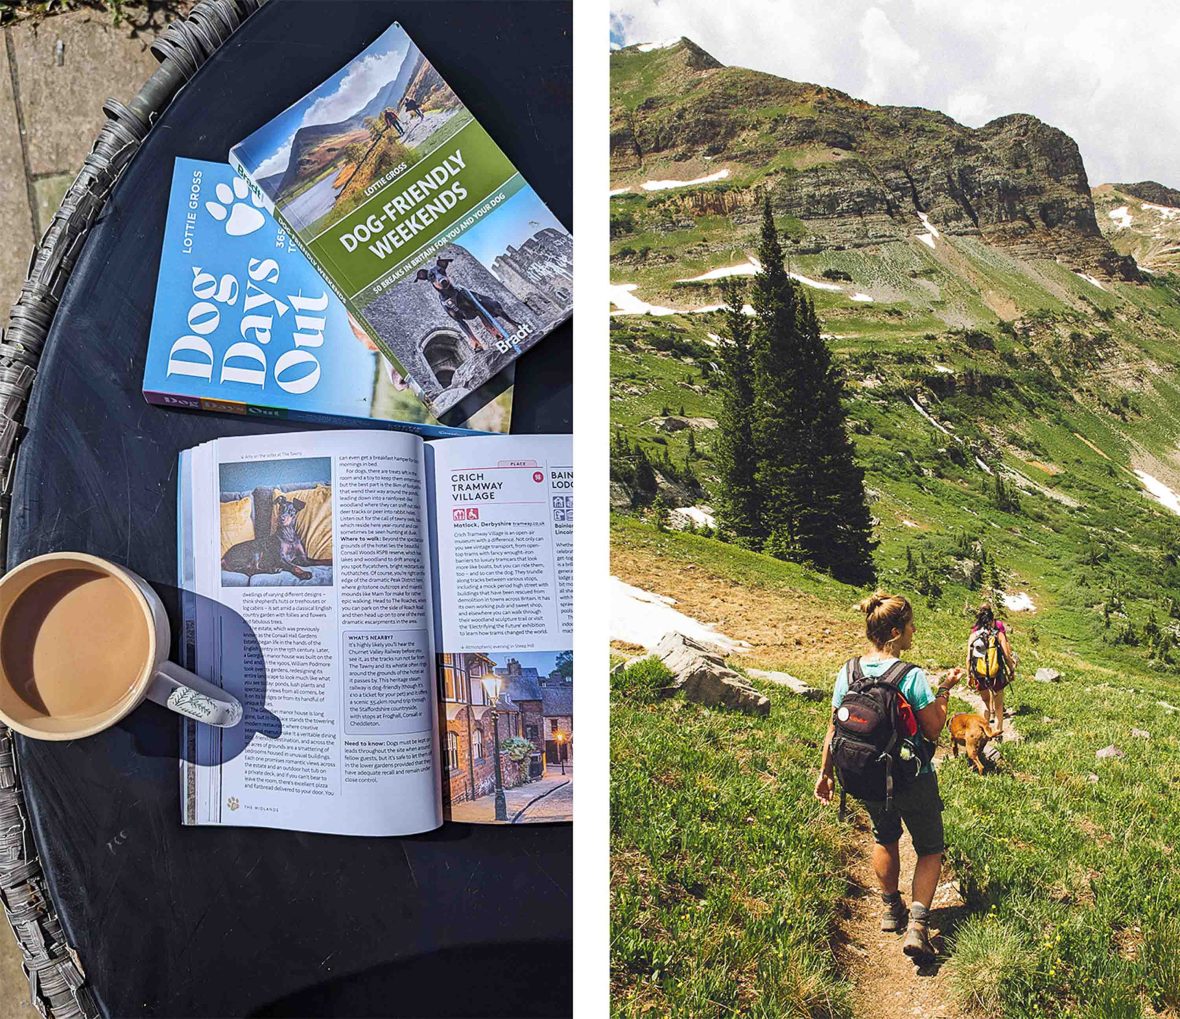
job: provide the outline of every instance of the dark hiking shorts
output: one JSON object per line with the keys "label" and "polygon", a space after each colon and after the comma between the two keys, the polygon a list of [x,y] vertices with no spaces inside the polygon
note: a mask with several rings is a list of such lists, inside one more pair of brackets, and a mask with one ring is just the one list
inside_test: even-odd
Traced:
{"label": "dark hiking shorts", "polygon": [[921,773],[907,788],[894,794],[891,809],[887,810],[884,801],[861,801],[871,817],[874,840],[880,845],[891,845],[901,838],[903,822],[911,837],[916,854],[922,856],[942,853],[945,847],[942,815],[943,805],[939,793],[936,773]]}

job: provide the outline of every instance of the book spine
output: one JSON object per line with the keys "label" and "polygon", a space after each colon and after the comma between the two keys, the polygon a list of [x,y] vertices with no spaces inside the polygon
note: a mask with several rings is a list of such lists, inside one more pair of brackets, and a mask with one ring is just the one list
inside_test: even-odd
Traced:
{"label": "book spine", "polygon": [[230,163],[235,172],[248,182],[252,191],[266,204],[268,210],[303,254],[333,291],[355,322],[363,328],[385,358],[390,362],[422,398],[414,379],[387,344],[369,324],[366,318],[339,286],[332,272],[322,264],[275,203],[265,194],[238,156],[238,146],[230,150]]}
{"label": "book spine", "polygon": [[149,391],[144,391],[143,396],[149,404],[168,407],[227,413],[250,417],[314,422],[331,425],[355,426],[361,422],[368,427],[405,432],[418,435],[426,439],[435,439],[487,434],[495,434],[476,429],[390,419],[328,414],[310,411],[218,400],[209,400],[196,397]]}

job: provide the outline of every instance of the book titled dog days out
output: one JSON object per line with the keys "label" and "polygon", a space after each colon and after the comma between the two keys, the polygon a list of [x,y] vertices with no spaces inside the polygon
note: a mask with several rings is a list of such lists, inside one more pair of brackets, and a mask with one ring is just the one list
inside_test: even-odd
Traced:
{"label": "book titled dog days out", "polygon": [[428,408],[447,424],[466,416],[496,391],[501,371],[572,314],[572,237],[396,22],[337,74],[230,150],[230,162],[299,244],[375,344],[410,381]]}
{"label": "book titled dog days out", "polygon": [[145,399],[160,405],[263,417],[354,424],[361,420],[434,438],[462,434],[469,430],[508,432],[512,407],[511,368],[502,373],[509,386],[455,427],[440,424],[350,315],[282,227],[251,199],[246,183],[227,164],[178,157],[174,166],[143,384]]}

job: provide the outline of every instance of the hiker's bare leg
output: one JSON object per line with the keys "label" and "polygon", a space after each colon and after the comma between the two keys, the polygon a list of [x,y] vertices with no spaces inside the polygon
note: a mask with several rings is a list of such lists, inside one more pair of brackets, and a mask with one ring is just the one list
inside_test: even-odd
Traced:
{"label": "hiker's bare leg", "polygon": [[1003,689],[995,691],[993,695],[994,713],[996,717],[996,731],[1002,737],[1004,725]]}
{"label": "hiker's bare leg", "polygon": [[898,890],[900,867],[899,843],[895,842],[889,845],[874,844],[872,859],[873,868],[883,894],[892,894]]}
{"label": "hiker's bare leg", "polygon": [[979,694],[984,706],[987,719],[990,723],[993,712],[992,708],[991,691],[980,683]]}
{"label": "hiker's bare leg", "polygon": [[938,884],[941,869],[942,853],[937,853],[918,857],[915,865],[912,888],[912,901],[929,908]]}

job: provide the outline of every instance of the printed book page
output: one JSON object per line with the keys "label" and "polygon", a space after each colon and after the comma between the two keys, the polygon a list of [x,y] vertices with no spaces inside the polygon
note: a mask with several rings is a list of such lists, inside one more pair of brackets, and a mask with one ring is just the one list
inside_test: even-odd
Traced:
{"label": "printed book page", "polygon": [[440,649],[440,686],[445,723],[442,752],[444,795],[447,814],[452,820],[514,823],[573,820],[573,669],[572,638],[573,484],[571,436],[563,435],[465,436],[433,442],[426,451],[431,484],[435,577],[436,644]]}
{"label": "printed book page", "polygon": [[194,670],[238,696],[246,712],[242,725],[228,731],[194,724],[186,729],[182,769],[183,823],[259,826],[355,835],[398,835],[433,829],[441,823],[435,659],[423,442],[416,436],[393,432],[325,431],[220,439],[196,448],[182,458],[181,525],[181,576],[186,588],[186,639]]}

